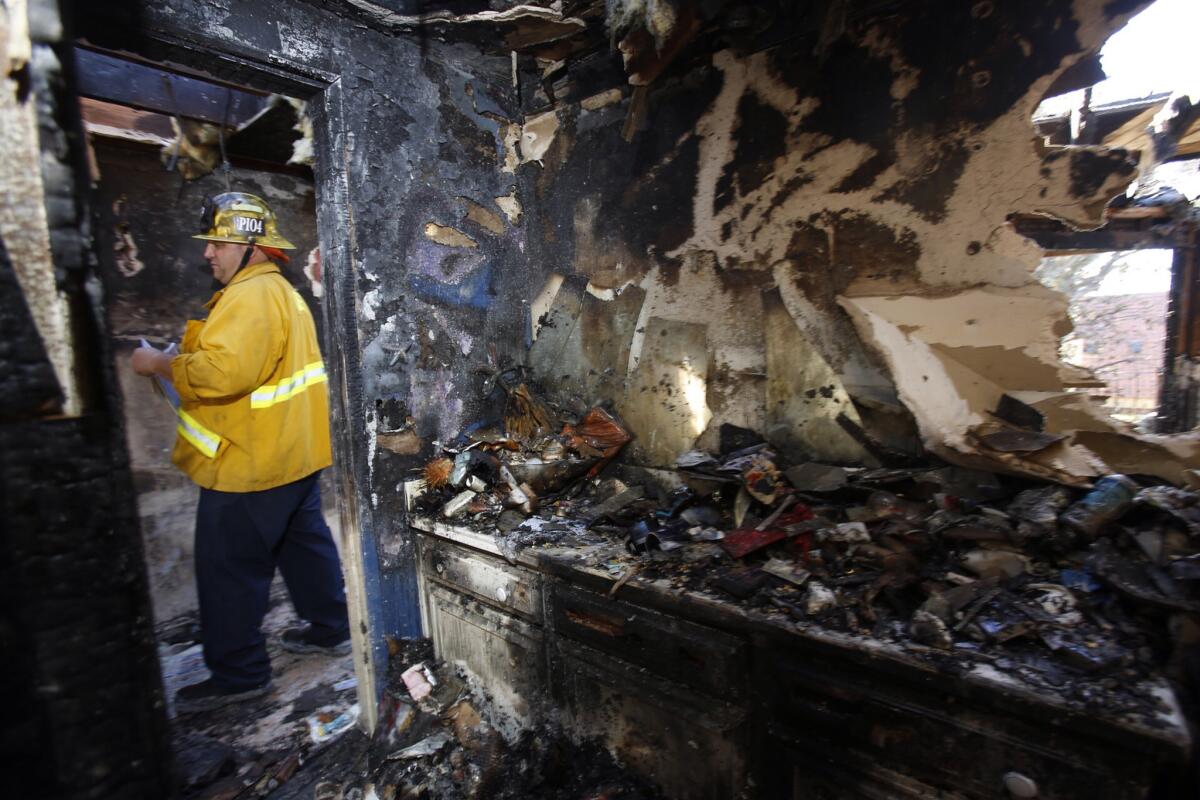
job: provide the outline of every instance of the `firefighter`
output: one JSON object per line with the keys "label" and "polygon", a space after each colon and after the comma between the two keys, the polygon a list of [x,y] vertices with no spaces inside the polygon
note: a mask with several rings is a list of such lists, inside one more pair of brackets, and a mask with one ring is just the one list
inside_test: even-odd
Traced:
{"label": "firefighter", "polygon": [[204,710],[266,694],[270,690],[271,667],[261,626],[275,569],[279,568],[297,612],[308,624],[283,632],[281,646],[292,652],[344,655],[350,650],[346,603],[337,552],[321,511],[318,474],[331,463],[326,375],[312,316],[301,296],[282,275],[275,261],[288,262],[283,250],[295,247],[277,231],[276,217],[261,197],[230,191],[205,201],[199,238],[207,242],[203,255],[221,288],[206,305],[208,319],[188,321],[178,356],[143,347],[133,351],[132,366],[137,373],[170,379],[179,397],[177,435],[171,460],[200,487],[195,534],[195,560],[204,656],[212,678],[180,689],[175,700],[180,711]]}

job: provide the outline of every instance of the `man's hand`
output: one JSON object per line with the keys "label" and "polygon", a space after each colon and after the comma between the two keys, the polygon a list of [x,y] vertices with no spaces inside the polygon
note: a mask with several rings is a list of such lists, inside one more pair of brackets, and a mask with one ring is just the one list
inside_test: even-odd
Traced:
{"label": "man's hand", "polygon": [[133,369],[138,375],[149,376],[159,375],[168,379],[172,379],[171,363],[174,357],[153,348],[139,347],[132,353],[131,364]]}

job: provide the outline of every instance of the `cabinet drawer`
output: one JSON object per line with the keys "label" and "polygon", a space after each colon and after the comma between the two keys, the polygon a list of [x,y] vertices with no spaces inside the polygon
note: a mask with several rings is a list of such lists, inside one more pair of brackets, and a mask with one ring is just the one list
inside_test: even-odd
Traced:
{"label": "cabinet drawer", "polygon": [[486,689],[498,707],[525,724],[532,724],[538,720],[538,712],[546,687],[546,657],[541,629],[527,623],[515,616],[496,611],[471,597],[428,583],[426,589],[431,639],[437,656],[441,659],[466,666]]}
{"label": "cabinet drawer", "polygon": [[746,671],[746,644],[740,639],[710,628],[555,582],[551,604],[553,624],[556,633],[583,643],[628,662],[646,668],[656,675],[727,699],[736,699],[745,696]]}
{"label": "cabinet drawer", "polygon": [[468,592],[484,602],[506,611],[514,612],[540,624],[543,618],[541,576],[524,568],[510,564],[498,558],[426,536],[421,536],[421,567],[426,579]]}
{"label": "cabinet drawer", "polygon": [[644,670],[572,641],[558,637],[550,647],[554,690],[564,725],[581,739],[599,739],[634,773],[658,786],[665,796],[677,800],[728,800],[741,796],[746,783],[744,710],[680,687],[677,683],[654,677]]}
{"label": "cabinet drawer", "polygon": [[805,758],[845,760],[853,756],[937,788],[972,798],[1010,799],[1003,776],[1014,771],[1036,782],[1041,800],[1084,797],[1141,798],[1152,781],[1154,761],[1122,753],[1110,746],[1055,727],[1049,710],[1045,725],[1036,726],[925,687],[908,685],[891,679],[883,665],[874,675],[866,668],[774,654],[766,659],[769,665],[765,679],[774,691],[771,731]]}

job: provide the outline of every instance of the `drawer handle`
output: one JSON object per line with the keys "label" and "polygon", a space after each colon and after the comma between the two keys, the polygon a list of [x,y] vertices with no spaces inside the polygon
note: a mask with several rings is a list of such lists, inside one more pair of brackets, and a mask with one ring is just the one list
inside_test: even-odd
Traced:
{"label": "drawer handle", "polygon": [[1037,798],[1039,793],[1038,785],[1034,780],[1019,772],[1011,771],[1003,775],[1002,781],[1005,788],[1013,798]]}
{"label": "drawer handle", "polygon": [[502,603],[507,603],[509,595],[507,588],[503,586],[501,586],[496,589],[495,595],[497,600]]}

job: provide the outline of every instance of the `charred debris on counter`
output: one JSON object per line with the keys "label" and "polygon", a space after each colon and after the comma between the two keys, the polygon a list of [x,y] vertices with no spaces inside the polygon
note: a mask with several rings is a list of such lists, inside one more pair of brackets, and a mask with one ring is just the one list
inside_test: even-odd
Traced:
{"label": "charred debris on counter", "polygon": [[886,640],[956,670],[984,664],[1075,701],[1125,704],[1131,712],[1155,702],[1131,688],[1160,673],[1172,656],[1174,615],[1200,612],[1200,494],[1142,476],[1106,476],[1086,490],[935,463],[868,469],[790,460],[748,430],[724,426],[720,454],[690,451],[678,457],[671,484],[658,477],[645,483],[600,474],[632,437],[617,416],[599,406],[566,423],[523,384],[509,392],[502,433],[479,430],[446,447],[446,457],[427,465],[425,491],[416,499],[415,511],[493,530],[502,552],[512,560],[525,548],[599,536],[624,545],[624,552],[601,566],[618,576],[637,574],[823,628]]}

